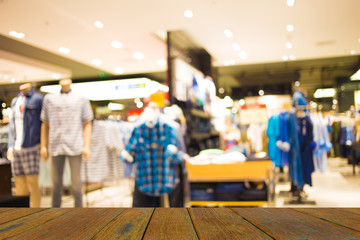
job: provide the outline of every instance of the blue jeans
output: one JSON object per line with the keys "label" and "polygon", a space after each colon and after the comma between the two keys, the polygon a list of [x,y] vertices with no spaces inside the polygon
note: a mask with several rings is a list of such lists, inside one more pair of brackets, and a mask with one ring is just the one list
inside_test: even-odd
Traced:
{"label": "blue jeans", "polygon": [[83,206],[82,199],[82,185],[80,173],[81,173],[81,169],[82,155],[72,156],[58,155],[60,156],[52,156],[52,163],[51,168],[53,188],[52,195],[52,207],[61,207],[61,201],[63,190],[63,176],[65,161],[67,157],[70,166],[71,178],[71,188],[73,195],[75,203],[75,207],[79,208]]}

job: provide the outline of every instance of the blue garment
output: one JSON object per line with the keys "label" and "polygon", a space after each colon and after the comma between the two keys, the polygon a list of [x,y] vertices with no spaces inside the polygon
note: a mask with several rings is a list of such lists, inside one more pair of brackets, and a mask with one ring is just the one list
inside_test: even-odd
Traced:
{"label": "blue garment", "polygon": [[[34,91],[32,88],[25,96],[26,97],[24,111],[24,121],[23,138],[22,147],[26,148],[35,146],[40,143],[40,138],[41,124],[40,115],[42,107],[43,99],[43,95]],[[15,118],[13,115],[10,121],[9,126],[10,130],[9,131],[8,148],[13,148],[15,143]],[[11,104],[11,108],[14,108],[20,94],[12,100]]]}
{"label": "blue garment", "polygon": [[289,162],[289,176],[292,181],[293,185],[302,188],[304,185],[303,164],[301,158],[301,153],[299,140],[298,133],[296,116],[294,113],[290,113],[289,116],[288,120],[289,122],[288,127],[289,139],[291,143],[291,148],[289,154],[290,155]]}
{"label": "blue garment", "polygon": [[176,175],[175,172],[175,166],[181,162],[179,155],[181,153],[172,153],[168,148],[169,145],[173,145],[177,146],[177,141],[176,130],[166,123],[161,121],[157,121],[152,128],[145,123],[135,127],[129,140],[126,150],[128,152],[134,157],[134,161],[137,165],[135,181],[136,187],[142,192],[151,196],[161,196],[162,194],[169,193],[174,188]]}
{"label": "blue garment", "polygon": [[304,179],[304,183],[309,185],[312,186],[312,182],[311,175],[314,171],[313,152],[315,148],[315,144],[313,140],[313,125],[309,116],[304,116],[306,117],[297,118],[297,126],[299,141],[300,150],[302,163],[303,173]]}
{"label": "blue garment", "polygon": [[276,167],[281,167],[281,156],[280,149],[276,146],[276,142],[279,140],[280,130],[280,116],[278,115],[275,115],[271,116],[268,122],[268,126],[266,132],[267,137],[268,135],[268,154],[269,156],[275,164]]}
{"label": "blue garment", "polygon": [[[290,145],[289,141],[288,130],[288,117],[286,112],[284,112],[280,114],[280,135],[279,140],[280,140],[282,144],[286,143]],[[281,153],[281,166],[287,166],[289,162],[289,151],[285,151],[284,149],[280,149]]]}

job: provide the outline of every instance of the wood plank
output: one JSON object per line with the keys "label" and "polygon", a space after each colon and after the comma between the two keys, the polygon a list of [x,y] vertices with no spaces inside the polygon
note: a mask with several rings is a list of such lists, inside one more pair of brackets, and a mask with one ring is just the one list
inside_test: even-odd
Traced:
{"label": "wood plank", "polygon": [[198,235],[200,239],[265,239],[272,239],[263,232],[257,228],[246,221],[241,217],[229,209],[227,208],[193,208],[188,210],[191,217],[195,228]]}
{"label": "wood plank", "polygon": [[58,209],[52,208],[53,209],[49,209],[39,212],[20,218],[14,220],[0,225],[0,235],[2,239],[5,238],[13,237],[33,228],[34,226],[38,226],[42,225],[48,221],[58,217],[71,211],[73,211],[73,209],[67,208],[62,209]]}
{"label": "wood plank", "polygon": [[348,212],[342,211],[337,209],[321,208],[296,208],[294,210],[308,214],[328,221],[337,224],[360,232],[360,215],[355,214]]}
{"label": "wood plank", "polygon": [[190,206],[194,206],[213,207],[230,207],[245,206],[249,207],[250,206],[263,206],[268,204],[268,202],[266,201],[190,201]]}
{"label": "wood plank", "polygon": [[352,213],[357,214],[359,214],[360,216],[360,208],[336,208],[339,210]]}
{"label": "wood plank", "polygon": [[0,213],[11,210],[15,209],[13,208],[0,208]]}
{"label": "wood plank", "polygon": [[123,209],[118,209],[108,208],[104,209],[92,208],[77,208],[72,211],[47,222],[42,225],[36,226],[30,230],[16,236],[16,238],[21,239],[47,239],[50,237],[53,239],[91,239],[95,235],[111,221],[125,210]]}
{"label": "wood plank", "polygon": [[266,180],[268,176],[268,171],[272,166],[271,160],[266,160],[262,161],[246,161],[241,163],[225,164],[217,164],[195,165],[191,164],[188,162],[186,163],[186,167],[188,171],[188,175],[189,181],[193,182],[212,181],[229,181],[252,180]]}
{"label": "wood plank", "polygon": [[151,219],[148,227],[144,236],[144,239],[155,239],[153,240],[162,239],[198,239],[196,232],[192,223],[189,215],[187,209],[181,208],[157,208],[154,213]]}
{"label": "wood plank", "polygon": [[360,233],[356,231],[337,225],[328,222],[312,216],[287,208],[265,208],[259,209],[233,208],[233,210],[250,222],[271,236],[276,239],[329,239],[329,235],[333,239],[349,239],[360,238]]}
{"label": "wood plank", "polygon": [[37,212],[43,211],[46,209],[36,208],[13,208],[12,210],[6,211],[0,213],[0,224],[2,224],[25,216],[30,215]]}
{"label": "wood plank", "polygon": [[153,208],[133,208],[131,209],[127,209],[118,216],[113,220],[97,234],[95,235],[93,239],[112,239],[116,238],[117,239],[142,239],[143,236],[149,221],[154,210]]}

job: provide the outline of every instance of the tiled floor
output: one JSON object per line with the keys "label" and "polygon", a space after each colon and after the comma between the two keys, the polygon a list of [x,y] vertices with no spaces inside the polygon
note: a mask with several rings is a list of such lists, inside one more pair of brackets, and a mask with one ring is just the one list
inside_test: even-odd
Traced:
{"label": "tiled floor", "polygon": [[[296,199],[289,193],[290,185],[289,181],[278,182],[276,188],[275,207],[360,207],[360,172],[357,168],[357,175],[353,176],[352,170],[352,166],[348,164],[346,159],[332,158],[328,160],[328,170],[324,173],[317,172],[312,174],[313,187],[305,186],[304,190],[308,197],[302,200],[301,204],[287,204],[292,200]],[[84,196],[84,207],[131,207],[132,201],[133,180],[129,179],[123,179],[116,182],[110,183],[104,183],[102,188],[90,192]],[[63,199],[62,207],[73,207],[73,200],[71,195],[65,195]],[[42,207],[51,207],[51,198],[49,194],[45,194],[42,199]],[[306,204],[306,201],[316,204]],[[286,181],[286,173],[284,176]]]}

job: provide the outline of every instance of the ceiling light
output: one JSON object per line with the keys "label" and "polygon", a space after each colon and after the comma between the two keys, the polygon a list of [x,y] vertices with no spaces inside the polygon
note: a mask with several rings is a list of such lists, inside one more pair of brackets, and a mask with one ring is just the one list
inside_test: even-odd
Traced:
{"label": "ceiling light", "polygon": [[12,83],[16,82],[16,80],[17,79],[13,78],[11,80]]}
{"label": "ceiling light", "polygon": [[288,42],[285,44],[286,48],[290,49],[291,47],[292,49],[292,43]]}
{"label": "ceiling light", "polygon": [[289,60],[288,59],[288,56],[285,55],[281,58],[285,61]]}
{"label": "ceiling light", "polygon": [[23,33],[19,33],[15,31],[10,31],[9,34],[10,35],[14,37],[19,38],[21,39],[25,37],[25,34]]}
{"label": "ceiling light", "polygon": [[184,16],[187,18],[192,18],[193,16],[193,12],[190,10],[185,10],[184,12]]}
{"label": "ceiling light", "polygon": [[167,61],[163,59],[161,59],[157,61],[157,64],[160,66],[165,66],[167,63]]}
{"label": "ceiling light", "polygon": [[287,25],[286,28],[288,32],[290,32],[294,30],[294,26],[292,25]]}
{"label": "ceiling light", "polygon": [[222,94],[226,91],[225,90],[224,88],[219,88],[219,90],[218,90],[220,94]]}
{"label": "ceiling light", "polygon": [[295,5],[295,0],[287,0],[287,5],[291,7]]}
{"label": "ceiling light", "polygon": [[100,29],[101,29],[105,26],[104,25],[101,21],[95,21],[94,24],[94,26]]}
{"label": "ceiling light", "polygon": [[262,96],[264,95],[264,90],[260,89],[258,92],[259,95]]}
{"label": "ceiling light", "polygon": [[245,105],[245,100],[244,99],[240,99],[239,102],[239,103],[241,106]]}
{"label": "ceiling light", "polygon": [[[151,80],[147,78],[131,78],[133,79],[118,80],[98,81],[82,83],[74,83],[71,85],[73,91],[78,93],[93,101],[95,101],[121,99],[148,98],[152,94],[160,90],[160,91],[169,92],[169,87],[158,82]],[[40,87],[40,91],[44,92],[51,93],[59,92],[61,88],[60,85],[48,85]]]}
{"label": "ceiling light", "polygon": [[297,58],[293,55],[290,55],[289,58],[291,60],[295,60]]}
{"label": "ceiling light", "polygon": [[144,102],[137,102],[136,104],[137,108],[142,108],[144,104],[142,103]]}
{"label": "ceiling light", "polygon": [[2,77],[6,80],[8,80],[9,79],[9,75],[5,75]]}
{"label": "ceiling light", "polygon": [[360,69],[350,77],[350,80],[355,81],[356,80],[360,80]]}
{"label": "ceiling light", "polygon": [[111,111],[122,110],[126,107],[122,104],[116,103],[110,103],[109,102],[108,107]]}
{"label": "ceiling light", "polygon": [[116,67],[114,70],[115,73],[118,74],[123,74],[124,73],[124,69],[119,67]]}
{"label": "ceiling light", "polygon": [[240,45],[237,43],[233,43],[232,46],[235,51],[239,51],[240,49]]}
{"label": "ceiling light", "polygon": [[336,93],[336,90],[333,88],[326,88],[324,89],[317,89],[314,94],[314,98],[325,98],[334,97]]}
{"label": "ceiling light", "polygon": [[92,62],[92,64],[97,66],[101,66],[102,62],[100,59],[93,59]]}
{"label": "ceiling light", "polygon": [[239,54],[239,57],[242,59],[246,59],[247,57],[247,55],[245,51],[241,51]]}
{"label": "ceiling light", "polygon": [[69,54],[70,53],[70,49],[69,49],[65,47],[60,47],[58,50],[59,52],[65,54]]}
{"label": "ceiling light", "polygon": [[121,42],[117,41],[116,42],[115,40],[111,42],[111,46],[115,48],[122,48],[123,46],[123,44]]}
{"label": "ceiling light", "polygon": [[144,59],[144,54],[143,54],[139,52],[136,52],[133,54],[134,58],[139,59],[139,60]]}
{"label": "ceiling light", "polygon": [[228,107],[232,107],[233,105],[233,101],[230,96],[225,96],[225,98],[223,100],[225,106]]}
{"label": "ceiling light", "polygon": [[233,34],[231,30],[227,29],[223,31],[225,32],[224,33],[227,38],[232,38],[233,36]]}
{"label": "ceiling light", "polygon": [[356,54],[356,50],[351,50],[350,53],[351,55],[355,55]]}

